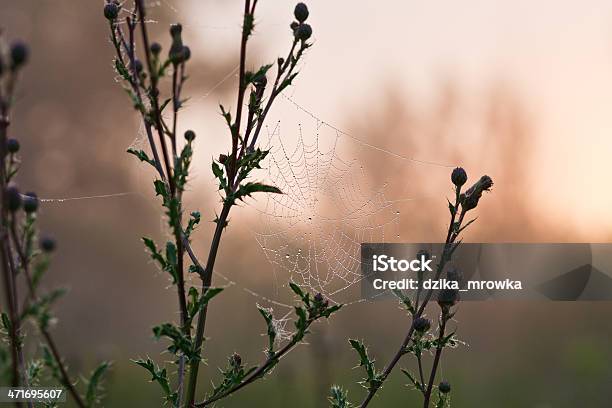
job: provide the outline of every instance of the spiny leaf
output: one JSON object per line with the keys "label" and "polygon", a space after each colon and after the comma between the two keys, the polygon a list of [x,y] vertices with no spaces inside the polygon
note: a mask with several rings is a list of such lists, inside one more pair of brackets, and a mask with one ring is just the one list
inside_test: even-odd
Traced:
{"label": "spiny leaf", "polygon": [[99,393],[101,388],[101,384],[102,378],[107,371],[110,367],[110,362],[103,362],[93,371],[90,377],[87,385],[87,389],[85,398],[87,406],[92,407],[95,403],[99,402]]}

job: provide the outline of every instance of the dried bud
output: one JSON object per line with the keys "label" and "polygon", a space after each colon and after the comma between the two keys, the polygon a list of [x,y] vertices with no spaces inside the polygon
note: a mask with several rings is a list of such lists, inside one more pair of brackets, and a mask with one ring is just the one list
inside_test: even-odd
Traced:
{"label": "dried bud", "polygon": [[298,27],[299,27],[299,23],[295,21],[293,21],[290,25],[291,30],[295,32]]}
{"label": "dried bud", "polygon": [[438,304],[442,307],[452,307],[458,302],[459,298],[459,294],[458,290],[454,289],[443,289],[439,291],[438,298]]}
{"label": "dried bud", "polygon": [[185,62],[189,60],[191,56],[191,52],[189,47],[188,46],[184,46],[183,48],[184,60]]}
{"label": "dried bud", "polygon": [[492,179],[488,176],[485,175],[480,178],[473,186],[468,189],[462,197],[462,206],[464,211],[468,211],[476,207],[482,195],[483,191],[490,191],[493,184]]}
{"label": "dried bud", "polygon": [[139,59],[135,59],[134,62],[134,68],[135,72],[139,73],[142,72],[143,68],[143,64],[142,63]]}
{"label": "dried bud", "polygon": [[20,146],[19,142],[15,139],[11,139],[8,139],[6,143],[7,151],[10,153],[16,153],[19,151],[20,147]]}
{"label": "dried bud", "polygon": [[152,54],[157,55],[155,56],[159,55],[162,49],[162,46],[157,42],[153,42],[150,46],[150,50]]}
{"label": "dried bud", "polygon": [[105,18],[111,21],[115,20],[118,16],[119,12],[119,5],[115,3],[117,2],[111,1],[113,2],[108,2],[104,7],[104,14]]}
{"label": "dried bud", "polygon": [[182,25],[177,23],[178,24],[172,24],[170,27],[170,33],[172,37],[180,36],[182,32]]}
{"label": "dried bud", "polygon": [[43,237],[40,242],[40,247],[43,251],[47,253],[52,252],[55,250],[56,246],[55,240],[49,237]]}
{"label": "dried bud", "polygon": [[301,23],[302,23],[308,18],[309,14],[308,8],[305,3],[300,2],[295,6],[294,13],[295,18]]}
{"label": "dried bud", "polygon": [[36,194],[32,192],[28,192],[22,197],[23,199],[23,207],[25,212],[28,213],[33,213],[37,211],[39,206],[39,202],[38,198]]}
{"label": "dried bud", "polygon": [[459,187],[463,186],[467,180],[467,175],[466,171],[462,168],[461,167],[457,167],[452,171],[451,178],[452,183],[456,186]]}
{"label": "dried bud", "polygon": [[179,24],[173,24],[170,29],[170,33],[172,37],[172,44],[168,54],[168,58],[174,65],[178,65],[186,60],[185,49],[182,40],[182,26]]}
{"label": "dried bud", "polygon": [[441,382],[440,383],[438,387],[439,390],[442,394],[446,394],[450,392],[451,390],[451,386],[449,382],[445,380]]}
{"label": "dried bud", "polygon": [[10,52],[11,58],[11,68],[14,70],[19,68],[27,62],[29,54],[29,50],[27,45],[20,41],[15,41],[11,46]]}
{"label": "dried bud", "polygon": [[295,34],[294,34],[296,38],[297,39],[303,42],[307,41],[312,35],[312,29],[310,25],[305,23],[299,25],[299,27],[295,30]]}
{"label": "dried bud", "polygon": [[192,142],[195,139],[196,135],[194,131],[192,130],[188,130],[184,133],[184,137],[188,142]]}
{"label": "dried bud", "polygon": [[230,357],[230,366],[233,368],[238,368],[242,365],[242,361],[241,356],[237,353],[233,353]]}
{"label": "dried bud", "polygon": [[417,317],[413,322],[413,329],[417,332],[421,334],[422,334],[426,332],[430,329],[431,325],[431,323],[429,319],[421,317]]}
{"label": "dried bud", "polygon": [[219,163],[221,164],[225,164],[228,158],[228,156],[224,154],[220,154],[220,155],[218,159]]}
{"label": "dried bud", "polygon": [[8,210],[12,212],[16,212],[21,207],[22,203],[22,199],[21,195],[17,186],[13,185],[9,185],[5,190],[5,202]]}
{"label": "dried bud", "polygon": [[277,63],[279,67],[283,65],[285,61],[284,58],[280,57],[277,59]]}

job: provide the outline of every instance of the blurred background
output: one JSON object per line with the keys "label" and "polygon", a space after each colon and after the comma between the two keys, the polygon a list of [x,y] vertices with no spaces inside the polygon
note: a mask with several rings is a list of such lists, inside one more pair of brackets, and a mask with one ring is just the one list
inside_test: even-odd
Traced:
{"label": "blurred background", "polygon": [[[464,236],[471,242],[609,242],[612,237],[612,196],[609,185],[612,118],[612,2],[486,1],[449,2],[313,0],[309,3],[314,42],[295,82],[271,113],[268,134],[298,148],[301,142],[336,147],[332,156],[350,163],[343,173],[356,178],[366,193],[384,191],[385,212],[369,219],[389,242],[434,242],[444,239],[451,166],[461,164],[473,179],[488,173],[496,184],[477,211],[479,219]],[[141,235],[162,239],[166,234],[151,184],[152,174],[124,151],[143,142],[138,120],[116,78],[102,1],[39,0],[1,1],[0,24],[7,39],[20,38],[30,43],[33,55],[20,84],[10,134],[20,140],[24,159],[19,185],[51,200],[43,203],[41,214],[43,229],[57,238],[59,247],[46,286],[66,285],[71,291],[55,308],[60,321],[53,330],[71,368],[87,373],[100,359],[113,360],[105,407],[158,406],[158,389],[130,359],[157,355],[164,348],[151,337],[152,325],[177,318],[175,294],[165,276],[152,265],[140,242]],[[606,407],[612,396],[611,304],[607,302],[496,302],[461,303],[457,317],[458,335],[467,343],[442,358],[441,375],[453,384],[452,404],[459,407]],[[167,25],[178,20],[184,24],[184,38],[194,54],[185,93],[190,98],[178,128],[197,131],[195,169],[187,207],[201,210],[204,220],[212,220],[220,206],[210,168],[210,159],[228,151],[229,141],[217,104],[234,108],[242,4],[238,1],[163,0],[151,3],[152,36],[168,47]],[[392,301],[351,304],[328,323],[318,324],[306,344],[294,350],[269,378],[218,404],[225,407],[268,406],[322,407],[332,382],[347,387],[352,401],[360,401],[365,391],[355,384],[362,376],[346,338],[364,339],[381,366],[394,354],[409,324],[406,314]],[[217,367],[235,350],[250,364],[263,358],[265,327],[254,305],[270,306],[263,297],[290,303],[285,285],[291,276],[284,267],[270,263],[258,235],[267,215],[256,208],[267,199],[262,197],[234,210],[217,262],[218,271],[234,283],[216,300],[210,312],[202,384],[219,379]],[[252,69],[287,53],[294,2],[261,1],[248,60]],[[371,406],[413,406],[419,398],[397,371]],[[212,223],[207,223],[195,234],[194,249],[203,257],[209,245]],[[319,225],[293,225],[297,233],[321,230]],[[288,312],[281,306],[273,306],[279,317]],[[355,233],[349,243],[358,244],[363,237]],[[106,198],[83,198],[111,194]]]}

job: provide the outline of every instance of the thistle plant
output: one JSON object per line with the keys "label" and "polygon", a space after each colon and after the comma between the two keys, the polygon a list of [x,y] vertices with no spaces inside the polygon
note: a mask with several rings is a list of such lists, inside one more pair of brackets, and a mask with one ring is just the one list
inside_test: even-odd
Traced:
{"label": "thistle plant", "polygon": [[[66,293],[63,288],[48,290],[42,286],[43,278],[50,267],[50,258],[56,246],[55,241],[49,237],[39,238],[38,225],[39,200],[34,192],[22,193],[15,181],[22,162],[19,155],[20,142],[9,135],[10,116],[13,105],[16,86],[23,67],[28,63],[29,51],[27,45],[19,41],[13,42],[7,50],[2,38],[0,49],[0,190],[2,194],[0,214],[0,248],[3,294],[0,333],[0,378],[3,384],[9,384],[13,387],[48,386],[60,384],[67,390],[76,405],[81,408],[96,406],[100,400],[100,388],[102,377],[109,367],[108,363],[101,363],[86,381],[84,394],[79,390],[77,382],[71,376],[52,334],[56,321],[52,313],[52,305]],[[41,345],[36,345],[34,352],[26,353],[26,346],[39,340]],[[29,336],[27,321],[39,332]],[[16,406],[20,407],[26,404],[17,402]],[[51,402],[45,406],[56,406]],[[27,406],[32,407],[32,403],[28,401]]]}
{"label": "thistle plant", "polygon": [[[212,286],[214,269],[223,233],[228,226],[230,212],[235,205],[257,193],[283,194],[276,186],[250,180],[270,151],[258,147],[258,139],[270,110],[277,96],[290,85],[297,75],[296,67],[310,46],[312,28],[306,23],[309,13],[307,6],[301,2],[294,9],[295,21],[290,24],[292,40],[287,56],[278,58],[275,64],[264,65],[253,71],[247,70],[247,44],[254,30],[257,0],[245,0],[239,55],[239,76],[235,113],[221,105],[220,110],[227,125],[230,149],[212,162],[212,171],[216,179],[221,197],[221,208],[214,220],[215,228],[206,260],[202,264],[191,246],[192,234],[202,219],[200,211],[193,211],[186,217],[183,199],[189,178],[196,133],[191,130],[185,131],[182,143],[179,136],[179,114],[184,104],[183,91],[192,50],[182,42],[182,25],[176,24],[170,27],[171,44],[166,54],[161,44],[150,40],[146,20],[147,11],[143,0],[135,0],[130,10],[115,0],[108,0],[103,9],[110,28],[110,39],[115,51],[114,66],[134,107],[140,116],[147,136],[149,151],[129,149],[129,153],[154,168],[157,178],[154,182],[155,193],[160,197],[171,236],[161,250],[152,238],[142,238],[152,258],[162,270],[168,274],[177,294],[180,319],[178,323],[168,321],[153,328],[155,338],[169,341],[167,351],[174,356],[172,373],[149,358],[135,362],[146,369],[164,393],[165,402],[177,407],[208,406],[234,393],[268,374],[282,357],[302,341],[315,321],[326,318],[339,309],[341,305],[332,305],[319,294],[313,296],[294,284],[289,284],[297,298],[295,332],[284,344],[280,342],[271,312],[265,309],[259,310],[267,326],[268,343],[265,358],[259,365],[248,368],[239,354],[228,357],[228,367],[221,370],[222,378],[218,381],[210,377],[215,384],[200,401],[196,403],[196,391],[199,381],[199,371],[203,358],[203,342],[210,302],[223,290]],[[197,274],[202,282],[198,287],[188,285],[187,273]],[[170,90],[167,96],[161,88]]]}
{"label": "thistle plant", "polygon": [[[402,358],[407,355],[412,355],[416,360],[418,371],[416,375],[405,369],[401,369],[411,383],[423,396],[423,407],[428,408],[433,397],[434,389],[437,389],[437,397],[436,408],[450,407],[451,384],[445,380],[435,385],[440,360],[444,349],[455,347],[459,342],[455,335],[455,331],[448,333],[448,324],[457,311],[455,307],[460,298],[458,289],[441,289],[437,295],[438,311],[437,334],[430,333],[432,321],[425,317],[425,311],[434,293],[432,288],[423,293],[421,288],[424,277],[422,273],[418,275],[419,285],[415,295],[411,297],[399,291],[395,292],[411,317],[411,322],[403,341],[395,354],[382,371],[378,369],[363,342],[354,339],[348,340],[359,356],[359,365],[364,368],[366,376],[360,383],[368,392],[359,407],[366,408]],[[454,202],[448,201],[450,220],[444,245],[431,279],[439,280],[445,272],[447,282],[458,282],[462,280],[461,272],[450,266],[453,255],[461,243],[460,235],[475,219],[466,222],[465,218],[468,213],[477,207],[484,191],[490,191],[493,184],[492,179],[486,175],[481,177],[473,186],[462,192],[462,188],[468,180],[467,174],[463,168],[455,168],[450,176],[455,192]],[[337,386],[333,386],[331,392],[330,400],[332,408],[345,408],[354,407],[347,398],[347,393]],[[424,358],[426,353],[434,355],[429,375],[425,375]]]}

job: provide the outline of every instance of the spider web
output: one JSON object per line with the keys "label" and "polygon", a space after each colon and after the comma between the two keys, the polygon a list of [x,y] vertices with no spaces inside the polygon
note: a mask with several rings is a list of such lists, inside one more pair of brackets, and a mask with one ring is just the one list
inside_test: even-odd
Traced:
{"label": "spider web", "polygon": [[283,194],[268,194],[264,197],[259,197],[254,205],[258,213],[258,228],[254,231],[255,237],[268,262],[272,265],[277,282],[279,273],[283,275],[283,284],[290,280],[314,292],[319,292],[333,301],[337,301],[341,293],[363,279],[361,272],[360,245],[365,242],[386,242],[390,239],[398,237],[400,214],[385,194],[386,185],[377,186],[370,182],[362,166],[357,159],[344,159],[339,148],[341,135],[334,131],[321,137],[321,131],[326,130],[321,122],[316,122],[314,136],[308,141],[304,136],[303,126],[299,126],[296,137],[282,138],[280,123],[269,134],[265,144],[270,151],[265,163],[268,181],[280,188]]}

